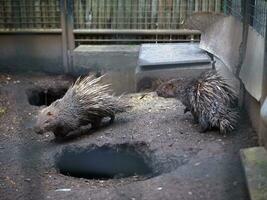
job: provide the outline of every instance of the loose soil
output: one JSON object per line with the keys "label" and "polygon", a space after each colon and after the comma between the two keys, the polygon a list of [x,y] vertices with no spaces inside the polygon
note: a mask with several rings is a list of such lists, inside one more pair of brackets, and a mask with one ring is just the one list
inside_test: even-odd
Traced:
{"label": "loose soil", "polygon": [[[33,128],[36,116],[41,107],[30,105],[26,94],[28,90],[37,87],[45,88],[58,87],[68,87],[73,81],[72,77],[60,76],[52,76],[40,74],[14,75],[2,74],[0,80],[0,199],[10,200],[17,199],[67,199],[71,200],[86,199],[111,199],[122,200],[126,199],[135,200],[143,199],[158,200],[164,199],[169,200],[177,199],[194,200],[244,200],[249,199],[243,171],[241,165],[239,154],[240,149],[257,145],[257,137],[248,120],[247,115],[243,112],[237,131],[225,136],[219,134],[216,130],[205,133],[199,133],[198,125],[193,123],[192,117],[189,113],[183,114],[183,105],[175,99],[166,99],[159,97],[154,93],[141,93],[125,95],[133,107],[126,112],[118,114],[113,124],[104,126],[96,131],[90,131],[86,134],[63,141],[56,141],[52,133],[38,135],[34,133]],[[132,176],[127,178],[119,178],[104,180],[96,180],[72,177],[60,174],[55,165],[55,156],[65,148],[85,148],[92,145],[99,146],[108,145],[113,146],[120,144],[129,144],[143,152],[149,151],[152,159],[151,163],[156,171],[153,177]]]}

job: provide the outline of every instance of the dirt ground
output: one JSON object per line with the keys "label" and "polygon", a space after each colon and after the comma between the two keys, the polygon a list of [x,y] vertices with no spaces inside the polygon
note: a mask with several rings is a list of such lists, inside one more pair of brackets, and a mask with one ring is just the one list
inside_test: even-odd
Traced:
{"label": "dirt ground", "polygon": [[[38,135],[34,133],[33,128],[35,117],[40,107],[30,105],[27,99],[26,90],[38,86],[46,88],[58,85],[69,85],[72,80],[63,76],[51,76],[39,74],[17,75],[1,74],[0,79],[0,193],[0,199],[6,200],[21,199],[93,199],[137,200],[141,199],[154,200],[172,200],[176,199],[183,200],[244,200],[249,199],[244,176],[241,165],[239,155],[239,149],[257,145],[257,138],[244,112],[237,131],[229,135],[224,136],[215,131],[204,133],[198,133],[198,125],[193,123],[192,117],[189,113],[183,114],[184,107],[177,100],[160,98],[153,93],[142,93],[130,95],[126,97],[133,106],[129,111],[117,115],[114,124],[102,128],[98,130],[79,137],[64,141],[55,141],[53,134]],[[158,173],[152,177],[136,177],[106,180],[90,180],[65,176],[59,173],[55,167],[54,160],[56,154],[61,152],[62,148],[85,147],[91,145],[117,144],[128,143],[140,148],[147,147],[147,151],[151,152],[153,165]]]}

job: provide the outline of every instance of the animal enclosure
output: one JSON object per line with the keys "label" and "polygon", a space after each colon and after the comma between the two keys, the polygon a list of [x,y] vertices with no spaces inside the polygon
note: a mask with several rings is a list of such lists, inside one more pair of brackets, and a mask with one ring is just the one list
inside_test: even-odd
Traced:
{"label": "animal enclosure", "polygon": [[[116,0],[82,0],[72,1],[68,0],[67,3],[69,7],[73,11],[74,23],[74,28],[77,29],[133,29],[176,29],[180,27],[188,16],[193,12],[204,11],[217,12],[221,12],[223,8],[222,5],[223,0],[209,0],[205,1],[197,0]],[[0,9],[0,28],[9,30],[10,29],[32,28],[43,29],[51,29],[60,28],[60,8],[63,0],[27,0],[1,0]]]}

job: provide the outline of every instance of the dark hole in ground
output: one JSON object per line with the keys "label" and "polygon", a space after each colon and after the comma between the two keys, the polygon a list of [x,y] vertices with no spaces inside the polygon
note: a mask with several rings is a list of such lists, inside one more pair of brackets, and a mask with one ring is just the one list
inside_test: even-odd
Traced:
{"label": "dark hole in ground", "polygon": [[67,90],[67,88],[61,88],[53,89],[55,88],[51,88],[47,89],[32,89],[27,91],[28,101],[31,105],[37,106],[41,106],[45,105],[48,106],[54,101],[63,97]]}
{"label": "dark hole in ground", "polygon": [[67,149],[63,150],[61,154],[57,155],[56,160],[56,165],[59,170],[59,172],[65,175],[81,178],[94,179],[102,179],[123,178],[137,175],[140,176],[150,176],[152,173],[152,169],[150,165],[149,157],[146,155],[137,151],[134,147],[125,145],[118,145],[114,146],[90,147],[86,149],[73,150]]}

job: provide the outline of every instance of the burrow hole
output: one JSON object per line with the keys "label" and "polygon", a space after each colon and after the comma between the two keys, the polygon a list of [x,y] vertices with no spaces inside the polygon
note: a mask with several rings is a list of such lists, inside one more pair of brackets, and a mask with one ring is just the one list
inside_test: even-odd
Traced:
{"label": "burrow hole", "polygon": [[39,88],[37,89],[31,89],[27,91],[28,102],[32,105],[37,106],[44,106],[42,105],[48,106],[54,101],[63,97],[67,90],[67,88],[53,88],[45,89]]}
{"label": "burrow hole", "polygon": [[118,178],[124,178],[134,176],[141,176],[148,177],[153,174],[153,170],[151,166],[151,160],[148,154],[140,152],[135,146],[126,144],[114,145],[116,146],[105,145],[100,147],[96,146],[92,146],[87,148],[62,149],[64,150],[56,156],[56,166],[60,173],[65,175],[70,176],[81,178],[92,179],[100,179],[102,180]]}

